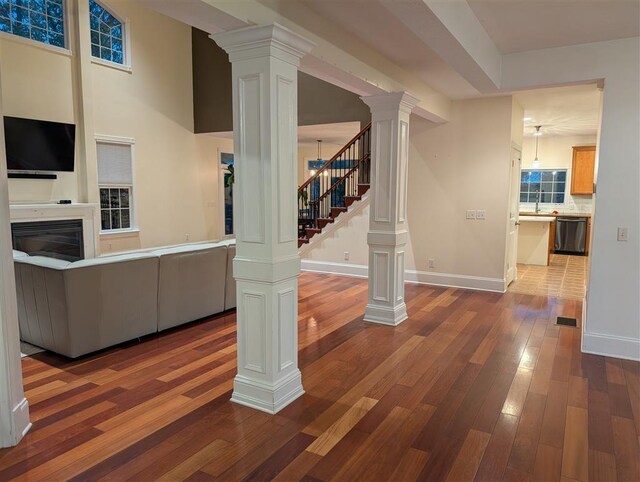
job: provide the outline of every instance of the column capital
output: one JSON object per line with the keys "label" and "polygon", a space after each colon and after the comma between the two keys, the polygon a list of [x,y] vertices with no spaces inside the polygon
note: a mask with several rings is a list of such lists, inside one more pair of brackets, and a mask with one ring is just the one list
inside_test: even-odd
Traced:
{"label": "column capital", "polygon": [[413,109],[420,101],[418,98],[405,91],[400,92],[393,92],[361,97],[362,101],[366,103],[370,108],[373,115],[380,111],[402,111],[410,114]]}
{"label": "column capital", "polygon": [[254,59],[271,56],[294,65],[298,66],[302,57],[312,50],[315,44],[311,41],[287,28],[277,23],[267,25],[252,26],[210,35],[215,42],[228,53],[231,62]]}

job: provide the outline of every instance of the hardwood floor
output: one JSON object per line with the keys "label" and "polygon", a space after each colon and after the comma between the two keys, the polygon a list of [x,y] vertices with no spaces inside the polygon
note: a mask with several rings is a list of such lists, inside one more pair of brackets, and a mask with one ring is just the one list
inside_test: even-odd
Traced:
{"label": "hardwood floor", "polygon": [[580,317],[581,301],[513,293],[501,294],[411,285],[405,287],[410,318],[396,328],[366,324],[362,320],[367,294],[366,280],[305,273],[301,276],[299,322],[300,362],[306,394],[274,417],[229,402],[236,363],[235,315],[230,313],[73,362],[44,353],[23,360],[26,394],[30,402],[33,429],[18,447],[0,451],[0,480],[243,480],[486,480],[603,480],[640,480],[640,364],[580,353],[580,329],[553,325],[557,315]]}

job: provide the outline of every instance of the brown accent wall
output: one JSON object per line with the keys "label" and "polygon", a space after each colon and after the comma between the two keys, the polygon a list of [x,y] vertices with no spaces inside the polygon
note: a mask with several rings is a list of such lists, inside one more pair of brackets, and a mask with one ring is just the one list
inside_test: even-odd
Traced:
{"label": "brown accent wall", "polygon": [[[192,28],[192,39],[194,104],[194,124],[196,133],[219,132],[233,131],[232,118],[232,99],[231,66],[226,53],[211,40],[206,32]],[[358,121],[364,126],[370,121],[370,111],[358,95],[306,74],[299,72],[298,79],[298,122],[300,126]]]}

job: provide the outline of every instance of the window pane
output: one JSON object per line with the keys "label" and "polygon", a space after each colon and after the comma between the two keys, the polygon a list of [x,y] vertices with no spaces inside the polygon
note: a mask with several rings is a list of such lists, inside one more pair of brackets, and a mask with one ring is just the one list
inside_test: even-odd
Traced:
{"label": "window pane", "polygon": [[553,189],[553,183],[551,182],[545,182],[541,183],[541,191],[544,192],[551,192]]}
{"label": "window pane", "polygon": [[130,228],[130,211],[127,209],[122,209],[121,211],[120,209],[121,223],[121,228],[125,229],[126,228]]}
{"label": "window pane", "polygon": [[101,226],[102,230],[106,230],[111,229],[110,211],[107,209],[101,211]]}
{"label": "window pane", "polygon": [[108,208],[110,207],[109,198],[109,189],[101,188],[100,191],[100,198],[101,208]]}
{"label": "window pane", "polygon": [[566,180],[566,171],[562,170],[564,171],[557,171],[555,178],[555,180],[561,182],[565,182]]}
{"label": "window pane", "polygon": [[121,225],[120,214],[120,210],[114,209],[115,210],[111,210],[111,228],[114,229],[120,229]]}
{"label": "window pane", "polygon": [[543,203],[550,203],[552,198],[552,194],[550,193],[542,193],[540,197],[540,202]]}
{"label": "window pane", "polygon": [[524,192],[522,193],[528,192],[529,188],[529,184],[527,183],[521,183],[520,188],[520,192]]}
{"label": "window pane", "polygon": [[94,44],[100,47],[99,49],[92,49],[92,55],[101,59],[118,63],[124,63],[124,56],[122,38],[122,22],[111,14],[101,5],[95,0],[89,0],[90,18],[90,27]]}
{"label": "window pane", "polygon": [[120,207],[125,208],[129,208],[129,190],[127,189],[121,189],[120,192]]}
{"label": "window pane", "polygon": [[539,182],[535,183],[532,182],[530,185],[529,192],[534,193],[540,191],[540,187],[541,187]]}
{"label": "window pane", "polygon": [[557,193],[552,197],[554,198],[553,202],[556,203],[564,203],[564,193]]}
{"label": "window pane", "polygon": [[528,202],[528,194],[526,193],[521,193],[520,196],[520,202]]}
{"label": "window pane", "polygon": [[541,173],[538,171],[531,171],[529,175],[529,182],[532,182],[539,183],[541,179]]}
{"label": "window pane", "polygon": [[554,185],[554,191],[564,193],[565,191],[565,184],[564,182],[560,183],[556,182]]}
{"label": "window pane", "polygon": [[544,182],[549,182],[553,180],[553,173],[550,171],[542,171],[541,176],[541,180]]}
{"label": "window pane", "polygon": [[111,208],[118,208],[120,207],[119,200],[119,189],[111,189],[110,192],[110,201]]}

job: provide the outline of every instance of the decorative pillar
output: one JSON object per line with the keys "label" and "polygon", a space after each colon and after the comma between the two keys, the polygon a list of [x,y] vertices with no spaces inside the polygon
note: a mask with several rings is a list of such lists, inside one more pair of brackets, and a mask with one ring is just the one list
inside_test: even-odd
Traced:
{"label": "decorative pillar", "polygon": [[0,104],[0,448],[16,446],[30,428],[28,403],[24,395],[20,351],[17,307],[10,224],[10,218],[4,132],[2,117],[2,107]]}
{"label": "decorative pillar", "polygon": [[234,149],[235,163],[234,212],[237,243],[237,250],[233,265],[237,289],[238,372],[231,401],[270,413],[276,413],[304,393],[298,363],[298,278],[300,270],[297,242],[297,80],[300,59],[311,50],[313,44],[285,27],[275,24],[238,29],[210,36],[229,54],[232,65]]}
{"label": "decorative pillar", "polygon": [[372,114],[372,147],[370,225],[368,234],[369,256],[368,278],[369,282],[368,299],[364,320],[370,322],[396,326],[407,318],[406,307],[404,300],[404,277],[405,247],[407,239],[406,213],[407,209],[407,184],[410,113],[419,100],[405,92],[396,92],[361,98],[370,107]]}

